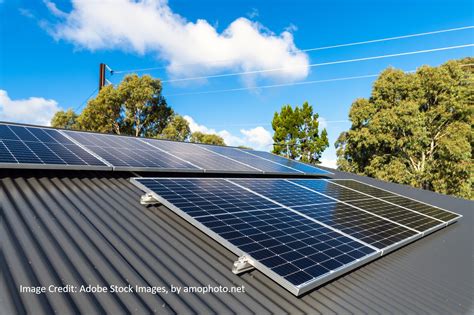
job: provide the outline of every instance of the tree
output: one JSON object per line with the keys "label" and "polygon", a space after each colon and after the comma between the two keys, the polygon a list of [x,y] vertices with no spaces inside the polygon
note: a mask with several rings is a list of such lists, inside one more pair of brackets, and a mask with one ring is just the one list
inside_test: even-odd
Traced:
{"label": "tree", "polygon": [[191,134],[190,142],[208,144],[219,145],[224,146],[226,145],[224,139],[220,136],[216,134],[207,134],[197,131]]}
{"label": "tree", "polygon": [[100,132],[104,133],[129,134],[124,131],[124,125],[122,111],[123,113],[122,97],[118,91],[111,84],[102,88],[96,98],[90,100],[78,118],[78,124],[81,130]]}
{"label": "tree", "polygon": [[160,138],[177,141],[186,141],[190,138],[191,132],[190,127],[188,121],[181,116],[177,115],[173,115],[172,119],[168,124],[163,130],[159,137]]}
{"label": "tree", "polygon": [[472,199],[472,187],[473,179],[472,164],[473,135],[471,127],[474,123],[473,106],[474,101],[471,88],[474,77],[471,69],[461,65],[468,63],[465,59],[460,62],[450,61],[437,68],[422,66],[414,73],[407,73],[391,68],[384,70],[375,82],[369,99],[358,99],[353,102],[349,115],[352,125],[348,131],[342,133],[336,143],[338,159],[338,166],[342,170],[421,188]]}
{"label": "tree", "polygon": [[272,122],[272,127],[274,131],[273,140],[274,140],[273,153],[283,155],[289,158],[299,160],[310,163],[318,163],[322,153],[329,145],[326,128],[319,132],[319,115],[313,112],[313,107],[306,102],[300,107],[296,106],[294,110],[290,105],[284,105],[279,113],[275,112]]}
{"label": "tree", "polygon": [[51,126],[56,128],[71,129],[77,129],[77,121],[78,115],[71,109],[66,110],[68,111],[57,111],[51,120]]}
{"label": "tree", "polygon": [[136,136],[141,136],[154,137],[162,133],[162,132],[172,117],[173,111],[167,104],[163,96],[161,95],[162,89],[160,80],[154,79],[147,75],[140,77],[136,75],[127,75],[117,88],[111,85],[106,86],[102,88],[97,97],[89,101],[86,107],[78,118],[78,127],[83,130],[131,135]]}
{"label": "tree", "polygon": [[137,136],[145,136],[152,137],[161,133],[168,123],[173,113],[172,109],[168,107],[165,98],[161,95],[162,89],[161,80],[153,79],[147,75],[140,77],[136,75],[130,75],[125,77],[117,89],[119,94],[122,98],[124,109],[124,118],[123,116],[124,128],[128,133]]}

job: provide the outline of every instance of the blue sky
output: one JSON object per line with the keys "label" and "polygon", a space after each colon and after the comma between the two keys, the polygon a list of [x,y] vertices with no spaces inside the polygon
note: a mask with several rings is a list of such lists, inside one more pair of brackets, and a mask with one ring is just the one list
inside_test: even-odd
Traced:
{"label": "blue sky", "polygon": [[[300,105],[307,100],[326,122],[331,145],[322,156],[326,164],[333,164],[335,159],[334,142],[340,133],[348,128],[347,115],[353,99],[369,96],[373,78],[266,89],[206,94],[176,95],[189,93],[263,85],[376,74],[389,66],[411,71],[424,64],[436,66],[450,59],[474,55],[472,47],[431,53],[312,68],[308,72],[304,65],[325,62],[468,44],[474,43],[473,29],[394,41],[301,53],[294,50],[339,44],[474,25],[473,1],[248,1],[159,1],[148,7],[140,3],[130,4],[127,0],[103,1],[104,6],[90,8],[87,1],[33,1],[3,0],[0,5],[0,119],[46,123],[54,110],[61,108],[78,108],[97,86],[98,64],[103,61],[116,70],[156,67],[188,63],[192,65],[142,72],[163,79],[208,75],[294,66],[290,72],[253,76],[245,75],[175,83],[164,83],[164,94],[176,112],[188,116],[195,130],[218,132],[232,144],[245,144],[269,151],[270,123],[274,113],[284,104]],[[120,82],[122,73],[108,78],[114,83]],[[210,60],[225,60],[221,63],[209,63]]]}

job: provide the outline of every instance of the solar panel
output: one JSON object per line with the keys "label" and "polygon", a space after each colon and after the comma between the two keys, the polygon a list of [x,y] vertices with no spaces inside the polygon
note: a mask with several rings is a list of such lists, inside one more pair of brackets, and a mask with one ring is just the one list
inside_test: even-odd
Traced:
{"label": "solar panel", "polygon": [[[236,185],[231,181],[223,179],[136,178],[131,181],[144,190],[152,193],[165,205],[238,255],[246,254],[253,259],[260,270],[295,294],[300,294],[304,291],[319,284],[322,279],[336,276],[345,268],[355,268],[378,253],[377,249],[336,230],[299,214],[290,208],[282,207],[271,201]],[[239,204],[244,204],[247,210],[240,208]]]}
{"label": "solar panel", "polygon": [[[398,198],[363,185],[345,182],[346,186],[340,185],[338,181],[310,179],[256,179],[162,178],[134,178],[132,182],[179,215],[190,222],[239,256],[248,257],[252,265],[293,293],[299,295],[333,278],[448,224],[442,220],[367,194],[372,192],[389,200]],[[356,190],[345,186],[361,188]]]}
{"label": "solar panel", "polygon": [[108,165],[73,142],[58,131],[53,129],[0,123],[0,167],[45,168],[54,168],[93,169],[97,170],[104,169],[111,169]]}
{"label": "solar panel", "polygon": [[448,223],[459,218],[459,215],[450,211],[437,207],[397,194],[369,185],[363,184],[354,180],[340,180],[338,179],[333,182],[351,188],[358,191],[365,192],[373,196],[381,199],[385,201],[407,209],[411,209],[426,216],[428,216]]}
{"label": "solar panel", "polygon": [[[48,128],[0,123],[0,167],[28,167],[33,165],[37,167],[60,168],[75,166],[80,169],[99,168],[122,171],[130,171],[222,173],[302,175],[308,174],[289,165],[302,163],[288,161],[282,158],[288,165],[275,161],[270,160],[237,148],[215,146],[117,135],[67,130],[59,130]],[[327,172],[308,166],[309,175],[323,175]]]}
{"label": "solar panel", "polygon": [[298,174],[302,175],[304,172],[285,166],[281,164],[266,160],[254,155],[249,154],[237,148],[219,146],[203,145],[199,146],[204,149],[221,155],[243,163],[250,166],[260,170],[265,173],[281,173]]}
{"label": "solar panel", "polygon": [[[436,218],[427,216],[411,209],[403,208],[397,205],[381,199],[377,199],[367,193],[363,193],[338,185],[339,181],[330,182],[326,181],[318,181],[308,180],[310,181],[304,180],[291,180],[291,181],[314,191],[322,193],[327,196],[364,210],[375,215],[383,217],[403,226],[414,229],[418,232],[425,232],[443,223]],[[365,187],[365,191],[371,191],[370,187]],[[372,191],[380,195],[381,193],[377,191]]]}
{"label": "solar panel", "polygon": [[[418,232],[376,215],[364,209],[354,207],[349,204],[342,203],[328,194],[327,195],[328,187],[333,184],[324,181],[302,180],[263,179],[261,180],[233,179],[232,181],[281,204],[290,207],[295,210],[310,217],[333,227],[367,243],[377,248],[382,249],[397,244],[402,240],[415,236]],[[321,183],[319,194],[312,190],[306,189],[294,184],[299,182],[316,183]]]}
{"label": "solar panel", "polygon": [[201,172],[202,170],[190,163],[149,145],[138,138],[103,134],[72,131],[62,131],[83,146],[96,154],[113,166],[115,170],[119,170],[154,171],[172,171]]}
{"label": "solar panel", "polygon": [[241,151],[251,155],[257,156],[264,159],[278,163],[285,166],[302,172],[306,174],[320,175],[324,175],[331,174],[331,172],[297,161],[288,159],[268,152],[262,151],[248,150],[246,149]]}
{"label": "solar panel", "polygon": [[155,147],[168,152],[173,155],[181,158],[199,167],[207,172],[232,172],[255,173],[261,173],[260,170],[236,161],[203,149],[197,145],[191,143],[175,142],[150,139],[145,139],[143,140]]}

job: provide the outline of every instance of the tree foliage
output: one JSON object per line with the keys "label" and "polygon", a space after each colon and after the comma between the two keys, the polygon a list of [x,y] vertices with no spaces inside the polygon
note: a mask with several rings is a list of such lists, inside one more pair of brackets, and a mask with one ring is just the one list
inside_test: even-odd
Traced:
{"label": "tree foliage", "polygon": [[216,134],[207,134],[197,131],[192,133],[190,138],[190,142],[207,144],[220,145],[226,145],[224,139],[220,136]]}
{"label": "tree foliage", "polygon": [[159,137],[165,139],[177,141],[187,141],[191,135],[190,127],[188,121],[181,116],[177,115],[174,115],[171,120],[168,124],[163,130]]}
{"label": "tree foliage", "polygon": [[295,159],[310,163],[318,163],[322,153],[329,145],[326,128],[319,132],[319,115],[313,112],[313,107],[306,102],[300,107],[296,106],[294,109],[289,105],[284,105],[279,113],[275,113],[273,118],[272,125],[274,132],[273,138],[274,142],[273,153],[286,156],[292,159]]}
{"label": "tree foliage", "polygon": [[77,123],[78,115],[71,109],[66,110],[68,111],[57,111],[51,120],[51,126],[56,128],[71,129],[77,129]]}
{"label": "tree foliage", "polygon": [[124,79],[117,87],[110,85],[103,87],[96,98],[90,100],[85,108],[77,118],[77,128],[83,130],[139,136],[155,137],[161,134],[173,115],[173,111],[167,104],[163,96],[161,95],[162,89],[160,80],[154,79],[147,75],[140,77],[136,75],[128,75]]}
{"label": "tree foliage", "polygon": [[341,170],[369,176],[381,179],[472,199],[472,185],[473,181],[472,162],[473,139],[472,126],[474,122],[473,109],[474,98],[472,91],[473,78],[472,68],[461,65],[473,63],[472,57],[459,61],[451,61],[439,67],[422,66],[413,74],[390,68],[384,71],[374,83],[370,99],[361,98],[354,101],[350,109],[349,118],[352,123],[350,130],[342,133],[336,143],[338,159],[338,165]]}

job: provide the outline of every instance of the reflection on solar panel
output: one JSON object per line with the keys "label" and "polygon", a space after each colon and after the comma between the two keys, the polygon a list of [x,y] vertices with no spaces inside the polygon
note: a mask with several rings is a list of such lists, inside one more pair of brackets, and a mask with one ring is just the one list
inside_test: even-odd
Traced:
{"label": "reflection on solar panel", "polygon": [[0,167],[47,168],[71,168],[92,169],[111,169],[106,164],[79,146],[74,143],[56,130],[47,128],[31,127],[4,124],[0,124]]}
{"label": "reflection on solar panel", "polygon": [[292,168],[307,174],[321,174],[319,175],[328,174],[332,174],[329,172],[321,169],[310,165],[292,160],[267,152],[262,151],[246,150],[241,150],[246,153],[251,155],[260,157],[273,162],[281,164],[287,167]]}
{"label": "reflection on solar panel", "polygon": [[166,141],[149,139],[145,139],[146,142],[155,147],[170,153],[171,154],[179,157],[207,171],[222,172],[236,172],[257,173],[261,173],[261,171],[244,164],[222,156],[213,153],[203,149],[194,144],[188,143]]}
{"label": "reflection on solar panel", "polygon": [[130,169],[137,170],[154,170],[159,169],[163,171],[185,171],[190,172],[197,171],[201,171],[199,168],[168,153],[157,149],[141,141],[139,138],[92,133],[69,131],[63,131],[63,132],[89,150],[101,157],[113,166],[117,170],[126,170]]}
{"label": "reflection on solar panel", "polygon": [[[308,179],[265,179],[143,178],[136,178],[131,181],[169,208],[203,231],[294,294],[299,295],[362,264],[436,230],[456,220],[461,216],[437,208],[436,217],[432,217],[423,212],[428,205],[420,203],[414,204],[421,212],[407,207],[409,199],[401,200],[404,205],[398,206],[388,200],[399,200],[390,193],[355,182]],[[370,196],[369,191],[386,199]],[[444,211],[443,220],[438,214]]]}
{"label": "reflection on solar panel", "polygon": [[300,175],[305,173],[292,168],[260,158],[256,156],[248,154],[240,149],[228,147],[217,146],[213,146],[201,145],[202,148],[230,158],[234,160],[238,161],[267,173],[281,173],[300,174]]}

